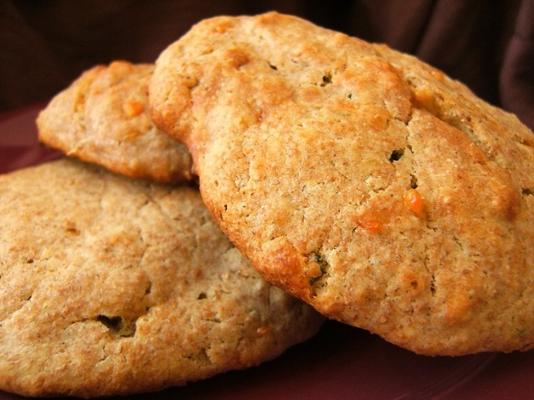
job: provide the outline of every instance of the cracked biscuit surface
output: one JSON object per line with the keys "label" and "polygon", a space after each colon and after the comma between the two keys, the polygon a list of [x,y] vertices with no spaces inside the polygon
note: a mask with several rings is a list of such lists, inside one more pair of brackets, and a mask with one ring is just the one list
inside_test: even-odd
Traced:
{"label": "cracked biscuit surface", "polygon": [[462,84],[414,58],[390,49],[318,27],[296,17],[271,13],[250,17],[219,17],[202,21],[160,55],[149,87],[153,121],[186,144],[192,154],[204,201],[226,234],[268,280],[304,300],[325,315],[368,330],[412,351],[429,355],[458,355],[486,351],[529,350],[534,344],[534,136],[517,118],[480,100]]}
{"label": "cracked biscuit surface", "polygon": [[251,366],[276,356],[289,346],[304,340],[316,332],[322,318],[308,306],[265,282],[224,236],[210,217],[196,190],[186,187],[173,187],[137,181],[113,175],[95,167],[70,160],[61,160],[0,176],[0,389],[27,395],[73,395],[86,397],[156,390],[204,378],[223,371]]}
{"label": "cracked biscuit surface", "polygon": [[148,111],[148,83],[154,67],[148,64],[135,65],[124,61],[116,61],[107,66],[99,65],[85,72],[66,89],[54,97],[50,103],[40,114],[37,120],[40,141],[70,156],[101,165],[114,172],[133,177],[148,178],[163,182],[189,180],[191,176],[191,159],[186,147],[156,128],[150,118]]}

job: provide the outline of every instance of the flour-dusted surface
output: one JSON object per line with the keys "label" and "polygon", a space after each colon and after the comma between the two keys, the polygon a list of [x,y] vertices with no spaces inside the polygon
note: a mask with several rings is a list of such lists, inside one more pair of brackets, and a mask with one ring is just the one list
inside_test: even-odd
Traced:
{"label": "flour-dusted surface", "polygon": [[193,156],[203,199],[224,231],[267,280],[292,292],[326,315],[379,334],[389,341],[419,353],[457,355],[485,351],[528,350],[534,345],[534,136],[514,117],[477,99],[466,87],[412,57],[338,33],[323,29],[297,18],[271,13],[252,17],[220,17],[202,21],[163,52],[157,62],[150,88],[151,114],[158,125],[186,143]]}
{"label": "flour-dusted surface", "polygon": [[161,182],[187,180],[191,178],[191,160],[187,148],[166,135],[155,127],[149,116],[148,109],[148,85],[153,69],[153,65],[143,64],[134,65],[123,61],[116,61],[107,66],[97,66],[85,72],[69,87],[57,95],[41,113],[37,121],[40,140],[48,145],[80,159],[101,165],[111,170],[128,176],[150,178]]}
{"label": "flour-dusted surface", "polygon": [[216,227],[195,189],[152,184],[123,178],[74,161],[62,160],[0,176],[0,389],[28,395],[66,394],[84,396],[131,393],[155,390],[204,378],[223,371],[251,366],[276,356],[289,346],[304,340],[317,331],[322,319],[309,307],[265,282]]}

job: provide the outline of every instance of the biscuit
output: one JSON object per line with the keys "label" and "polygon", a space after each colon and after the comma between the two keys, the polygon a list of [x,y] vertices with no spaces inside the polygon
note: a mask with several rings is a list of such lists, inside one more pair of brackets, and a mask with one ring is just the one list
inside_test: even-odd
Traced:
{"label": "biscuit", "polygon": [[308,306],[265,282],[220,231],[201,202],[198,191],[187,187],[174,187],[123,178],[74,160],[60,160],[0,177],[0,389],[26,395],[73,395],[85,397],[151,391],[204,378],[223,371],[251,366],[276,356],[289,346],[304,340],[316,332],[322,319]]}
{"label": "biscuit", "polygon": [[203,200],[225,233],[268,281],[289,291],[325,315],[368,330],[400,346],[425,355],[458,355],[487,351],[529,350],[534,344],[534,136],[517,118],[480,100],[465,86],[413,57],[322,28],[295,17],[271,13],[250,17],[219,17],[202,21],[159,56],[149,89],[153,121],[189,146],[198,173]]}
{"label": "biscuit", "polygon": [[116,61],[107,66],[97,66],[85,72],[69,87],[54,97],[50,103],[40,114],[37,120],[39,137],[42,142],[67,154],[83,160],[101,165],[114,172],[133,177],[148,178],[163,182],[187,180],[191,178],[190,163],[190,155],[185,147],[156,128],[150,119],[147,108],[148,98],[148,83],[154,66],[143,64],[135,65],[122,61]]}

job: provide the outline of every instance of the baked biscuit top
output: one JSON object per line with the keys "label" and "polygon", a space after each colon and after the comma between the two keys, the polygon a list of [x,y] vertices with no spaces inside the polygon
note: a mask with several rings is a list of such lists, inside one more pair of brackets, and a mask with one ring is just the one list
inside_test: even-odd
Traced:
{"label": "baked biscuit top", "polygon": [[185,147],[156,128],[150,118],[148,111],[148,84],[154,66],[146,64],[134,65],[124,61],[116,61],[107,66],[96,66],[82,74],[72,85],[56,96],[40,114],[37,120],[40,141],[67,154],[105,167],[112,171],[133,177],[148,178],[164,182],[186,180],[191,178],[190,163],[190,155]]}
{"label": "baked biscuit top", "polygon": [[60,160],[0,176],[0,389],[33,396],[71,395],[89,397],[152,391],[208,377],[224,371],[252,366],[277,356],[288,347],[314,335],[323,319],[308,306],[266,282],[220,231],[203,205],[197,190],[188,187],[164,185],[117,176],[97,167],[70,160]]}
{"label": "baked biscuit top", "polygon": [[467,87],[411,56],[319,27],[299,18],[270,13],[251,17],[219,17],[202,21],[160,55],[150,86],[150,101],[154,122],[189,146],[198,173],[203,200],[226,234],[267,280],[286,289],[328,316],[374,332],[392,342],[422,354],[458,355],[483,351],[508,351],[533,348],[534,338],[534,136],[516,117],[480,100]]}

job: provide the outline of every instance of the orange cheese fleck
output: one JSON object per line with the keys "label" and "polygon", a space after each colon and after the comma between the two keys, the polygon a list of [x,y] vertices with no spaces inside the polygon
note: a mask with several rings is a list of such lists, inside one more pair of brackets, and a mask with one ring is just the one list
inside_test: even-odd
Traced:
{"label": "orange cheese fleck", "polygon": [[357,221],[358,225],[360,226],[371,233],[378,233],[382,232],[383,228],[383,226],[382,222],[381,222],[376,219],[371,218],[368,216],[361,216]]}
{"label": "orange cheese fleck", "polygon": [[417,216],[421,218],[425,217],[425,208],[424,201],[422,197],[418,191],[414,189],[409,189],[404,195],[404,205],[413,213]]}
{"label": "orange cheese fleck", "polygon": [[144,108],[143,104],[137,101],[132,100],[125,103],[123,109],[125,113],[128,117],[133,117],[139,115],[144,109]]}

